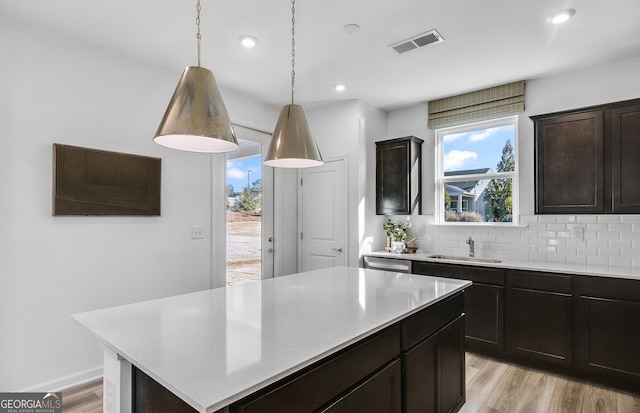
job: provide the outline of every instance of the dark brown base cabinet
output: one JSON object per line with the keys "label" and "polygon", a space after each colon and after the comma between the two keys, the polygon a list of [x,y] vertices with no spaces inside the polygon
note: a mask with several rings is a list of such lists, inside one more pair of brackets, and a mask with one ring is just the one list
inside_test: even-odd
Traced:
{"label": "dark brown base cabinet", "polygon": [[[382,331],[355,344],[220,410],[216,413],[312,413],[456,413],[465,402],[464,326],[464,293],[460,292],[398,322]],[[134,413],[191,412],[195,410],[144,373],[134,368]]]}
{"label": "dark brown base cabinet", "polygon": [[[403,355],[403,359],[405,367],[404,378],[405,388],[404,397],[405,413],[437,412],[442,413],[457,412],[465,402],[465,377],[460,374],[464,369],[464,317],[460,316],[439,333],[433,337],[423,341]],[[440,372],[436,376],[432,372]]]}
{"label": "dark brown base cabinet", "polygon": [[578,343],[577,350],[579,368],[600,375],[623,385],[627,381],[636,382],[635,391],[640,391],[640,281],[595,277],[585,277],[576,280],[576,310],[578,322],[577,335]]}
{"label": "dark brown base cabinet", "polygon": [[490,349],[500,351],[504,351],[504,271],[499,269],[435,263],[418,261],[414,261],[412,267],[412,273],[424,275],[438,276],[472,281],[473,285],[465,290],[465,344],[467,349],[474,350]]}
{"label": "dark brown base cabinet", "polygon": [[640,393],[640,280],[516,270],[506,270],[472,266],[414,261],[412,273],[470,280],[475,283],[465,291],[465,349],[500,359],[621,388]]}
{"label": "dark brown base cabinet", "polygon": [[512,353],[551,363],[566,365],[571,365],[572,359],[572,311],[571,276],[555,274],[518,271],[509,271],[508,276],[507,303],[507,350]]}
{"label": "dark brown base cabinet", "polygon": [[324,413],[355,413],[360,412],[383,413],[401,413],[401,364],[400,360],[396,360],[332,405],[328,408],[321,411]]}

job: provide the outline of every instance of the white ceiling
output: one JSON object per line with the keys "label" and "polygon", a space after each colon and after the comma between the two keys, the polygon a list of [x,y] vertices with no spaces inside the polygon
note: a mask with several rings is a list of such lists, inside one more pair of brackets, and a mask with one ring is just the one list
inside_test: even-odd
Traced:
{"label": "white ceiling", "polygon": [[[542,77],[640,54],[640,0],[296,0],[296,103],[314,107],[346,99],[359,99],[384,110],[390,110],[437,98],[518,80]],[[15,19],[26,20],[147,61],[175,71],[177,80],[185,65],[196,65],[195,0],[5,0],[0,2],[0,13]],[[289,0],[202,0],[202,65],[212,70],[221,86],[278,106],[290,100],[290,46],[291,4]],[[436,28],[446,41],[398,55],[386,46]],[[554,26],[545,21],[552,12],[566,8],[576,8],[576,15],[564,25]],[[259,45],[253,50],[242,49],[237,38],[245,33],[259,37]],[[355,35],[344,34],[343,26],[351,23],[361,25],[361,31]],[[331,87],[338,82],[346,82],[348,90],[340,95]]]}

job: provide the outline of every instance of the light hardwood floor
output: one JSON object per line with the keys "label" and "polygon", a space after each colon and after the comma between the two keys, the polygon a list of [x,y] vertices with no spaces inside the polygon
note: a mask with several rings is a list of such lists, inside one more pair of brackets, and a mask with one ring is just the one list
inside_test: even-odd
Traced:
{"label": "light hardwood floor", "polygon": [[[459,413],[640,413],[640,395],[622,392],[597,385],[510,364],[499,362],[467,352],[466,359],[466,369],[467,395],[466,402]],[[98,380],[63,391],[63,413],[102,413],[102,381]]]}

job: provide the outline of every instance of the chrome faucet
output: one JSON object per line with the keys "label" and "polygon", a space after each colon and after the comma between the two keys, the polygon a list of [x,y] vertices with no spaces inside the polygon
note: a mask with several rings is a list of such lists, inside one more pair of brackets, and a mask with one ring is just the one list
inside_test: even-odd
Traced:
{"label": "chrome faucet", "polygon": [[470,245],[469,246],[469,257],[474,257],[475,255],[475,251],[474,240],[470,237],[466,240],[466,244]]}

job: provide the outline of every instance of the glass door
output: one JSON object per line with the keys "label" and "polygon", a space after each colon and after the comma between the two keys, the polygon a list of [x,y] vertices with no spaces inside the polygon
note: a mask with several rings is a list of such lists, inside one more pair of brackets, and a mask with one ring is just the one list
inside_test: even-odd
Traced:
{"label": "glass door", "polygon": [[235,126],[240,146],[238,150],[227,154],[226,175],[226,256],[226,285],[232,285],[273,277],[273,169],[262,165],[263,154],[271,136],[268,134],[241,127]]}

